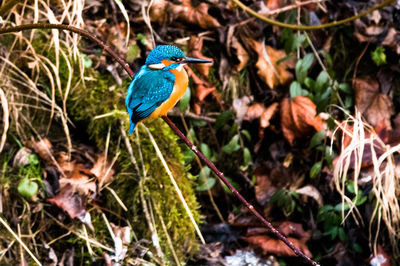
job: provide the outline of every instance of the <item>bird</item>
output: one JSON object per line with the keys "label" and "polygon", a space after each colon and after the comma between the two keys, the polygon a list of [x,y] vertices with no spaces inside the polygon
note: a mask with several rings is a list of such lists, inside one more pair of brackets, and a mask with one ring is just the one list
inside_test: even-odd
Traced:
{"label": "bird", "polygon": [[129,135],[133,132],[137,124],[146,118],[155,118],[161,116],[165,116],[170,109],[176,104],[186,91],[188,84],[188,76],[183,66],[188,63],[211,63],[214,61],[196,58],[186,57],[183,51],[177,47],[172,45],[159,45],[154,47],[147,57],[145,63],[138,71],[129,85],[125,101],[126,107],[130,118]]}

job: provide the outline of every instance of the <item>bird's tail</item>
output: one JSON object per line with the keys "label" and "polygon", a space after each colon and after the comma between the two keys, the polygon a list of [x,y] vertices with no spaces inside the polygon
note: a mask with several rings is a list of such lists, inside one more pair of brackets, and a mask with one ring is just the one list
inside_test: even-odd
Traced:
{"label": "bird's tail", "polygon": [[130,122],[129,134],[133,133],[134,130],[136,126],[136,123],[135,123],[131,121]]}

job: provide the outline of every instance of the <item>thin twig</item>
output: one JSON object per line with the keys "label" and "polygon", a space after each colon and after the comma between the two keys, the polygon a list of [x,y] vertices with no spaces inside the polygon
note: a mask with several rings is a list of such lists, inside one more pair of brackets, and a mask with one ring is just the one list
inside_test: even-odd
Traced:
{"label": "thin twig", "polygon": [[252,9],[243,4],[240,0],[231,0],[238,6],[251,15],[266,22],[279,27],[292,29],[295,30],[316,30],[331,27],[337,26],[353,21],[373,12],[375,10],[380,9],[395,2],[395,0],[387,0],[357,15],[341,20],[319,25],[307,26],[309,25],[296,25],[284,23],[273,19],[268,18],[258,13]]}
{"label": "thin twig", "polygon": [[299,2],[295,1],[297,2],[294,4],[288,5],[281,8],[276,9],[265,12],[263,12],[263,15],[269,16],[277,14],[288,11],[294,9],[304,6],[316,3],[318,4],[328,0],[308,0],[310,1]]}
{"label": "thin twig", "polygon": [[[284,236],[276,229],[247,201],[244,198],[225,177],[223,173],[218,170],[213,163],[208,160],[183,134],[167,116],[162,116],[164,120],[171,128],[192,150],[222,181],[243,204],[266,226],[271,230],[271,232],[287,245],[294,253],[312,265],[320,265],[314,261],[297,248]],[[55,24],[28,24],[13,27],[9,27],[0,29],[0,35],[6,33],[15,32],[32,29],[53,29],[53,28],[73,31],[93,41],[99,45],[105,50],[128,72],[131,77],[133,77],[134,73],[127,62],[120,57],[109,47],[99,39],[90,33],[84,30],[70,26]],[[137,171],[139,170],[134,157],[132,162],[133,162]],[[121,131],[126,140],[126,134],[121,127]]]}

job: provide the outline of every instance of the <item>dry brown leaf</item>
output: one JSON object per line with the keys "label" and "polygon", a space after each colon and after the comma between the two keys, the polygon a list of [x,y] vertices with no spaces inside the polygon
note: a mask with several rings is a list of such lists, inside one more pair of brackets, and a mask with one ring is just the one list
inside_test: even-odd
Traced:
{"label": "dry brown leaf", "polygon": [[310,232],[304,231],[302,224],[289,221],[284,221],[279,225],[278,229],[280,232],[286,236],[292,236],[302,240],[304,243],[309,240],[311,236]]}
{"label": "dry brown leaf", "polygon": [[296,193],[307,196],[312,198],[318,203],[319,207],[322,207],[323,205],[323,199],[321,194],[318,190],[318,189],[311,185],[307,185],[303,187],[296,190]]}
{"label": "dry brown leaf", "polygon": [[261,42],[258,42],[252,39],[246,38],[246,42],[248,42],[249,46],[252,47],[258,56],[258,60],[256,64],[258,70],[257,75],[272,89],[276,88],[279,85],[284,85],[293,79],[293,75],[286,69],[295,67],[295,60],[293,59],[281,61],[278,65],[277,61],[282,59],[286,57],[286,53],[282,50],[277,50],[265,44],[265,50]]}
{"label": "dry brown leaf", "polygon": [[[202,59],[213,60],[212,58],[207,57],[202,54],[203,41],[203,37],[198,37],[194,35],[192,35],[189,42],[188,49],[188,54],[193,57]],[[207,78],[209,74],[209,70],[213,63],[207,63],[205,64],[194,64],[194,66],[199,72],[202,76]]]}
{"label": "dry brown leaf", "polygon": [[46,138],[45,138],[38,141],[33,141],[35,140],[27,141],[25,146],[29,148],[39,155],[40,158],[45,161],[45,163],[49,164],[53,164],[52,155],[53,151],[52,150],[52,145],[48,139]]}
{"label": "dry brown leaf", "polygon": [[[260,235],[256,236],[242,237],[247,242],[252,246],[256,248],[261,248],[264,255],[271,253],[280,256],[296,256],[296,254],[284,243],[280,240],[266,235]],[[306,256],[311,257],[313,256],[303,240],[291,237],[286,238],[291,242],[298,248],[305,253]]]}
{"label": "dry brown leaf", "polygon": [[186,71],[187,69],[188,76],[192,78],[195,89],[195,102],[193,107],[196,114],[200,114],[201,112],[201,104],[204,99],[209,95],[212,94],[215,96],[218,96],[213,94],[216,89],[217,88],[208,82],[203,80],[193,72],[190,67],[186,66],[185,67]]}
{"label": "dry brown leaf", "polygon": [[111,162],[105,157],[105,154],[101,154],[97,156],[97,160],[96,162],[90,171],[93,175],[95,175],[97,179],[99,182],[99,186],[102,187],[102,184],[110,183],[113,179],[114,169],[112,168],[113,166]]}
{"label": "dry brown leaf", "polygon": [[248,64],[250,58],[247,52],[236,37],[232,37],[232,41],[231,46],[233,48],[235,52],[235,54],[239,62],[239,64],[235,66],[236,71],[239,72]]}
{"label": "dry brown leaf", "polygon": [[270,120],[275,114],[278,109],[278,103],[276,102],[267,107],[260,103],[256,103],[248,107],[247,112],[243,119],[246,120],[251,121],[258,118],[260,119],[260,126],[263,130],[269,126],[270,122],[269,123]]}
{"label": "dry brown leaf", "polygon": [[208,14],[209,5],[203,2],[195,7],[191,6],[191,1],[183,1],[183,4],[178,5],[166,0],[154,0],[150,10],[150,16],[154,22],[157,22],[161,24],[171,23],[172,21],[176,20],[182,23],[196,25],[203,29],[215,28],[220,26],[219,22],[213,17]]}
{"label": "dry brown leaf", "polygon": [[54,197],[48,198],[46,200],[64,210],[71,218],[75,218],[82,217],[86,215],[86,208],[85,210],[86,202],[86,197],[76,192],[74,188],[71,184],[65,184],[62,188],[58,194]]}
{"label": "dry brown leaf", "polygon": [[360,77],[355,79],[354,84],[356,100],[356,106],[370,124],[374,126],[378,125],[383,119],[390,130],[391,127],[390,119],[394,112],[393,104],[390,98],[385,94],[379,93],[379,84],[376,80],[369,76],[364,77]]}
{"label": "dry brown leaf", "polygon": [[400,54],[400,32],[398,32],[394,27],[390,28],[385,38],[382,42],[383,47],[384,46],[388,46],[398,54]]}
{"label": "dry brown leaf", "polygon": [[277,190],[286,187],[290,184],[294,184],[298,177],[286,168],[280,165],[281,166],[275,166],[271,169],[261,166],[257,168],[254,173],[256,177],[255,195],[258,203],[263,207],[267,202]]}
{"label": "dry brown leaf", "polygon": [[308,98],[304,96],[298,96],[292,99],[285,98],[281,101],[280,110],[282,131],[284,136],[292,146],[294,139],[308,137],[316,131],[319,131],[326,128],[326,123],[323,119],[320,114],[316,116],[316,107],[314,103]]}

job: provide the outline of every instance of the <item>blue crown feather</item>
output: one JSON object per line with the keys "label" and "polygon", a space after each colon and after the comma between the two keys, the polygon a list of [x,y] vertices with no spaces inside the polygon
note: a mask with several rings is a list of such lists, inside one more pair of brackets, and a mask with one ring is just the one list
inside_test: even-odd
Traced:
{"label": "blue crown feather", "polygon": [[185,58],[185,55],[182,50],[175,46],[169,45],[158,45],[151,51],[147,57],[145,64],[148,65],[155,64],[159,64],[164,59],[172,60],[174,58]]}

